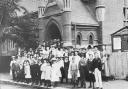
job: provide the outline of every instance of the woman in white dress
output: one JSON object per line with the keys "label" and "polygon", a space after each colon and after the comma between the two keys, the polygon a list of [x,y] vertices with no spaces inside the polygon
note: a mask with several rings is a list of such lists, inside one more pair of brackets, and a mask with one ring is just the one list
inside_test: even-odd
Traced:
{"label": "woman in white dress", "polygon": [[107,49],[103,48],[103,56],[102,61],[104,64],[103,68],[105,73],[106,78],[110,77],[109,76],[109,68],[108,63],[109,59],[109,55],[106,50]]}
{"label": "woman in white dress", "polygon": [[41,74],[41,86],[42,84],[43,82],[43,85],[45,85],[45,81],[46,69],[47,63],[45,59],[43,63],[40,68],[40,69],[42,73]]}
{"label": "woman in white dress", "polygon": [[45,75],[45,79],[46,87],[49,87],[51,84],[50,85],[51,81],[51,67],[50,63],[47,63],[46,67],[44,68],[46,68]]}
{"label": "woman in white dress", "polygon": [[52,58],[52,63],[51,74],[51,78],[52,86],[56,86],[57,85],[57,81],[58,83],[60,79],[60,73],[61,75],[59,64],[58,66],[58,62],[55,62],[58,60],[56,58]]}

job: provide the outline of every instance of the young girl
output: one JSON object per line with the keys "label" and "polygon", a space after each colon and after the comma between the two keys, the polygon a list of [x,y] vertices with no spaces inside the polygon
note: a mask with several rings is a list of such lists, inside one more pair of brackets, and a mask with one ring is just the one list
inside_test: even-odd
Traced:
{"label": "young girl", "polygon": [[47,64],[45,68],[46,68],[45,73],[45,83],[47,88],[50,87],[51,83],[51,66],[49,62],[47,62]]}
{"label": "young girl", "polygon": [[46,69],[47,63],[45,59],[44,58],[43,63],[40,68],[41,72],[42,72],[41,75],[41,85],[45,86],[43,85],[45,85],[45,81]]}
{"label": "young girl", "polygon": [[30,83],[31,79],[30,64],[31,63],[27,60],[25,60],[24,65],[24,71],[25,75],[26,83]]}
{"label": "young girl", "polygon": [[50,60],[52,60],[52,64],[51,73],[51,77],[52,87],[58,86],[57,85],[58,81],[59,83],[60,78],[60,74],[61,74],[59,66],[57,62],[57,58],[54,57]]}

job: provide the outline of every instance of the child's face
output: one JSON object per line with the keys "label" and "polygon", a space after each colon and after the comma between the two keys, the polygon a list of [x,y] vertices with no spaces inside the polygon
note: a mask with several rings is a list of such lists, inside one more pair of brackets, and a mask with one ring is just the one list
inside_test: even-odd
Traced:
{"label": "child's face", "polygon": [[68,58],[64,58],[66,59],[63,61],[68,62]]}
{"label": "child's face", "polygon": [[46,63],[46,60],[44,60],[44,63]]}
{"label": "child's face", "polygon": [[29,65],[29,62],[26,62],[26,65]]}
{"label": "child's face", "polygon": [[77,51],[76,53],[75,51],[75,55],[78,55]]}
{"label": "child's face", "polygon": [[63,51],[62,47],[60,50],[61,51]]}
{"label": "child's face", "polygon": [[45,48],[48,50],[49,50],[49,47]]}
{"label": "child's face", "polygon": [[70,54],[73,56],[74,56],[74,53]]}
{"label": "child's face", "polygon": [[57,61],[53,60],[52,63],[55,63]]}
{"label": "child's face", "polygon": [[89,57],[90,61],[91,60],[93,59],[93,55],[90,54]]}
{"label": "child's face", "polygon": [[25,61],[23,65],[26,65],[26,63]]}
{"label": "child's face", "polygon": [[99,57],[98,53],[95,53],[95,58],[98,58]]}
{"label": "child's face", "polygon": [[81,58],[84,58],[84,56],[81,56]]}
{"label": "child's face", "polygon": [[30,58],[33,58],[33,56],[30,56]]}

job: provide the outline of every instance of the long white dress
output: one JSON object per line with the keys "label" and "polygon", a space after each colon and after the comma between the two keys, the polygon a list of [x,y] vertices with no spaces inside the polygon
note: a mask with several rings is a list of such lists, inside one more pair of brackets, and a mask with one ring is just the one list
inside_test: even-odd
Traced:
{"label": "long white dress", "polygon": [[108,62],[107,51],[105,49],[103,52],[103,58],[102,59],[104,64],[103,68],[105,71],[105,76],[107,76],[108,78],[109,74],[109,68],[108,64],[109,66]]}
{"label": "long white dress", "polygon": [[58,66],[58,63],[54,63],[52,64],[51,73],[51,81],[54,82],[58,82],[59,80],[60,74],[61,74],[60,70]]}
{"label": "long white dress", "polygon": [[41,79],[45,79],[46,71],[46,69],[47,63],[43,63],[40,68],[41,72],[42,72],[41,75]]}
{"label": "long white dress", "polygon": [[50,65],[51,64],[47,64],[46,67],[45,76],[45,80],[51,80],[51,69],[52,69]]}
{"label": "long white dress", "polygon": [[59,60],[61,61],[57,62],[58,66],[57,64],[58,68],[58,71],[59,75],[58,73],[59,77],[63,77],[62,76],[60,69],[60,68],[64,67],[64,61],[63,60]]}
{"label": "long white dress", "polygon": [[[80,56],[74,56],[75,58],[75,62],[77,65],[78,67],[79,63],[80,59],[81,60]],[[77,76],[78,77],[80,77],[80,71],[78,69]]]}
{"label": "long white dress", "polygon": [[30,67],[30,65],[25,65],[25,78],[31,78]]}

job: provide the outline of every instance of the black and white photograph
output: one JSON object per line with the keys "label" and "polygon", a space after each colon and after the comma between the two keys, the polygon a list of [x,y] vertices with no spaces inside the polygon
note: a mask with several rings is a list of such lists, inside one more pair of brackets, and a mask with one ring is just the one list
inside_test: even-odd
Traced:
{"label": "black and white photograph", "polygon": [[128,0],[0,0],[0,89],[128,89]]}

